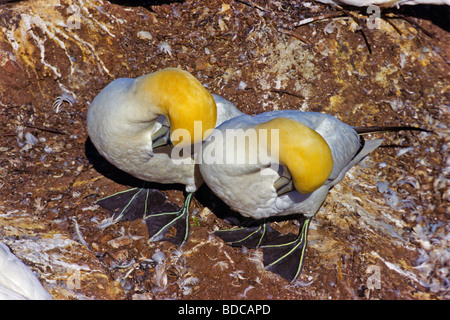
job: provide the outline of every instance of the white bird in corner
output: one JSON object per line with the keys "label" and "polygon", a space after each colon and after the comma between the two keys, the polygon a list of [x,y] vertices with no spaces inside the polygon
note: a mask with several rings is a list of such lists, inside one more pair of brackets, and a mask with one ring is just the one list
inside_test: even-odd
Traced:
{"label": "white bird in corner", "polygon": [[[187,72],[176,68],[167,68],[156,72],[133,79],[129,78],[116,79],[104,88],[95,98],[89,108],[87,115],[87,128],[90,139],[101,155],[116,167],[142,180],[166,184],[176,183],[185,185],[186,198],[183,206],[179,210],[173,203],[165,203],[166,197],[159,191],[152,189],[134,188],[97,201],[98,204],[114,212],[110,223],[144,217],[146,221],[151,241],[166,240],[181,246],[187,241],[189,234],[189,206],[194,192],[204,183],[194,159],[194,151],[186,157],[182,163],[173,160],[172,155],[175,146],[179,147],[188,146],[195,151],[195,144],[200,145],[207,132],[227,119],[242,114],[232,103],[218,96],[211,95],[196,78]],[[187,133],[191,140],[174,141],[179,129]]]}
{"label": "white bird in corner", "polygon": [[[254,116],[242,115],[222,123],[203,143],[203,157],[200,166],[200,171],[210,189],[232,209],[238,212],[243,216],[252,218],[256,226],[218,231],[214,233],[232,246],[244,246],[248,248],[262,248],[265,268],[280,275],[289,281],[294,281],[300,275],[303,263],[308,230],[311,219],[320,208],[331,188],[342,180],[347,171],[382,143],[381,139],[365,141],[360,134],[373,131],[414,130],[427,131],[422,129],[409,127],[360,129],[354,128],[327,114],[311,112],[291,111],[273,111]],[[291,234],[283,236],[270,226],[270,222],[279,217],[283,217],[294,214],[301,223],[298,237]]]}
{"label": "white bird in corner", "polygon": [[51,300],[51,295],[47,292],[39,281],[29,268],[17,257],[12,253],[6,245],[0,242],[0,300]]}

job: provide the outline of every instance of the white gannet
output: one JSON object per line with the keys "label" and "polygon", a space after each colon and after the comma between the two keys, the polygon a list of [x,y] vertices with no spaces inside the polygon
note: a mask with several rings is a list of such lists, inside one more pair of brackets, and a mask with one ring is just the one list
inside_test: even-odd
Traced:
{"label": "white gannet", "polygon": [[29,268],[18,258],[12,253],[6,245],[0,242],[0,300],[23,300],[27,299],[34,300],[50,300],[51,298],[50,294],[46,291],[39,281]]}
{"label": "white gannet", "polygon": [[[252,248],[262,247],[264,262],[267,269],[280,275],[289,281],[294,281],[301,273],[308,229],[311,219],[320,208],[331,188],[343,179],[346,172],[368,154],[381,145],[382,139],[366,141],[357,133],[367,133],[362,129],[356,129],[327,114],[313,112],[291,111],[273,111],[253,116],[243,115],[224,122],[204,141],[200,171],[208,187],[231,208],[242,215],[256,220],[256,227],[216,231],[215,234],[231,245]],[[270,227],[269,218],[298,214],[299,221],[303,221],[298,236],[290,234],[283,236]],[[406,127],[390,129],[422,129]],[[262,154],[266,157],[254,158]]]}
{"label": "white gannet", "polygon": [[[146,219],[150,237],[152,241],[165,240],[181,245],[187,240],[189,233],[189,206],[193,193],[203,184],[203,180],[193,159],[192,144],[201,144],[205,134],[223,121],[235,116],[242,114],[232,103],[218,96],[210,94],[197,79],[187,72],[176,68],[168,68],[133,79],[129,78],[116,79],[106,86],[94,99],[89,108],[87,115],[87,128],[90,139],[100,154],[117,168],[145,181],[167,184],[175,183],[184,184],[187,195],[183,206],[179,210],[173,203],[165,203],[165,197],[160,191],[138,188],[131,189],[100,200],[97,203],[111,211],[116,212],[111,219],[110,224],[123,219],[133,219],[139,217]],[[189,151],[183,163],[172,160],[173,145],[180,147],[189,146]],[[174,141],[173,134],[177,135],[180,131],[187,134],[188,141],[183,137],[180,142]],[[176,235],[172,232],[171,226],[177,230]]]}

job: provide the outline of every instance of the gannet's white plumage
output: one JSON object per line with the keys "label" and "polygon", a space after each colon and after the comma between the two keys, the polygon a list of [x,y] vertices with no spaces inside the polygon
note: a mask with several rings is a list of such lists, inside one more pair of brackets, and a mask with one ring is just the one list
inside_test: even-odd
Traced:
{"label": "gannet's white plumage", "polygon": [[224,122],[230,119],[234,118],[243,114],[241,111],[239,111],[235,105],[229,101],[217,95],[213,94],[212,95],[216,103],[217,109],[217,120],[215,126],[216,127],[217,127]]}
{"label": "gannet's white plumage", "polygon": [[[215,148],[222,149],[224,154],[228,153],[226,140],[214,139],[214,135],[219,131],[225,136],[227,129],[251,129],[276,118],[288,118],[300,122],[320,134],[329,146],[333,160],[333,168],[327,179],[320,187],[313,191],[305,194],[295,190],[283,194],[278,196],[274,184],[281,177],[280,173],[262,164],[255,165],[237,164],[207,164],[213,162],[205,158],[200,166],[200,170],[208,186],[226,203],[233,209],[239,212],[244,216],[259,219],[275,216],[281,216],[300,213],[310,217],[315,214],[328,194],[329,189],[343,178],[347,170],[371,151],[378,147],[382,140],[367,141],[362,150],[361,139],[352,127],[327,114],[311,112],[291,111],[273,111],[254,116],[243,115],[225,122],[214,131],[204,144],[204,151],[208,148]],[[280,133],[280,140],[288,138]],[[260,170],[265,170],[262,175]],[[224,144],[219,145],[223,140]]]}
{"label": "gannet's white plumage", "polygon": [[26,299],[35,300],[47,300],[52,299],[50,295],[43,287],[39,281],[29,268],[18,258],[12,253],[6,245],[0,242],[0,300],[22,300]]}

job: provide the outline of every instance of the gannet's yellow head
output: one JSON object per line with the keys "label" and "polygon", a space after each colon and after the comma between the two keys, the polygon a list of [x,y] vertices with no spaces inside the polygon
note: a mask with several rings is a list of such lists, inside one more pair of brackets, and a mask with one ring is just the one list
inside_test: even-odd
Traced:
{"label": "gannet's yellow head", "polygon": [[[204,133],[208,130],[214,129],[216,123],[217,113],[216,105],[213,97],[194,76],[187,72],[176,68],[167,68],[139,78],[137,84],[135,91],[149,108],[156,114],[161,114],[169,118],[171,135],[176,129],[185,129],[190,135],[191,141],[184,141],[174,142],[175,145],[182,146],[202,141],[204,137]],[[197,120],[201,122],[201,130],[194,130],[194,124]]]}
{"label": "gannet's yellow head", "polygon": [[[257,126],[257,130],[267,129],[268,144],[266,146],[273,155],[271,148],[278,146],[279,162],[284,165],[289,169],[296,190],[303,194],[307,194],[313,192],[325,183],[333,168],[333,159],[330,148],[325,140],[320,134],[308,127],[292,119],[280,117],[270,120]],[[279,131],[279,141],[271,141],[271,135],[269,132],[274,129]]]}

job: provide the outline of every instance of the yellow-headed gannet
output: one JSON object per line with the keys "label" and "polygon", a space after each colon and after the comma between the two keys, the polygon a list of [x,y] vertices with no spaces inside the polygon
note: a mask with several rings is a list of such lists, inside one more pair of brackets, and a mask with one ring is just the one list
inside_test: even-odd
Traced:
{"label": "yellow-headed gannet", "polygon": [[[290,111],[273,111],[254,116],[242,115],[222,123],[203,143],[203,155],[200,170],[206,183],[212,191],[228,205],[243,216],[255,219],[256,227],[216,231],[215,234],[231,245],[252,248],[262,247],[264,258],[264,263],[267,269],[280,275],[289,281],[293,281],[301,274],[308,230],[311,219],[319,209],[331,188],[342,180],[348,170],[382,143],[382,139],[364,141],[360,134],[366,131],[354,128],[327,114],[312,112]],[[291,234],[283,236],[270,227],[270,221],[277,217],[297,214],[301,223],[298,237]],[[395,129],[422,129],[405,127]]]}

